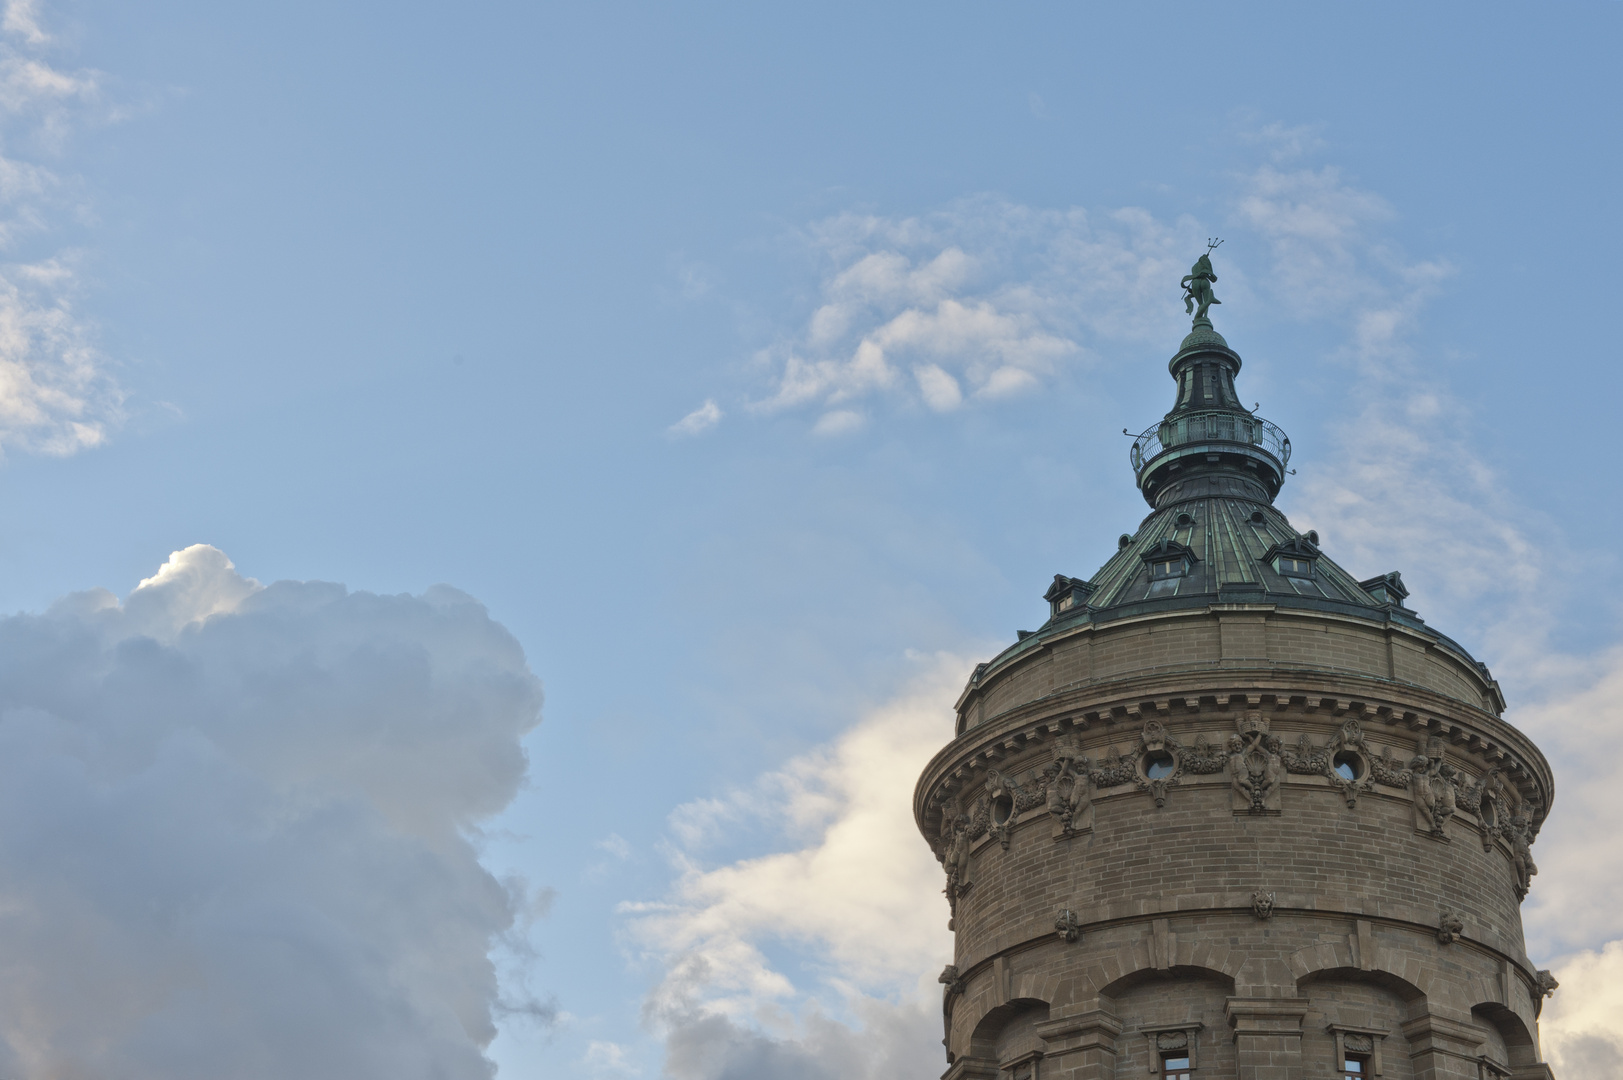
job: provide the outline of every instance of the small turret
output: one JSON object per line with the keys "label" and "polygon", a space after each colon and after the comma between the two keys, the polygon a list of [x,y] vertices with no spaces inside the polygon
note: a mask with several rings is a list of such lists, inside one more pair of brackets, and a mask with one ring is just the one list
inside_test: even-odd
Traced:
{"label": "small turret", "polygon": [[1275,425],[1242,406],[1233,381],[1243,365],[1240,357],[1215,330],[1205,311],[1218,302],[1211,294],[1211,283],[1216,281],[1208,254],[1201,257],[1185,280],[1188,308],[1200,303],[1192,328],[1169,363],[1169,371],[1177,386],[1174,406],[1160,423],[1135,438],[1130,455],[1140,490],[1153,508],[1186,498],[1216,493],[1271,504],[1283,484],[1291,450],[1288,437]]}

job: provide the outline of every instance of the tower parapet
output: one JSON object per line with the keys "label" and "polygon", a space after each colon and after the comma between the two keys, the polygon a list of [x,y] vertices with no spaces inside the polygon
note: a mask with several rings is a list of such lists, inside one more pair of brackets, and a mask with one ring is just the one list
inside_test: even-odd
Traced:
{"label": "tower parapet", "polygon": [[1089,581],[1058,575],[1047,593],[1049,620],[976,670],[957,705],[957,736],[927,766],[914,795],[917,822],[944,865],[956,954],[943,979],[948,1079],[1065,1080],[1382,1076],[1383,1080],[1549,1076],[1538,1054],[1536,1017],[1554,981],[1527,961],[1518,909],[1536,871],[1530,849],[1554,797],[1551,770],[1533,743],[1501,718],[1505,703],[1487,668],[1412,611],[1397,573],[1360,580],[1333,563],[1315,533],[1299,534],[1272,503],[1287,473],[1289,439],[1241,405],[1233,384],[1241,359],[1200,316],[1169,366],[1179,390],[1172,411],[1134,444],[1133,467],[1152,512]]}

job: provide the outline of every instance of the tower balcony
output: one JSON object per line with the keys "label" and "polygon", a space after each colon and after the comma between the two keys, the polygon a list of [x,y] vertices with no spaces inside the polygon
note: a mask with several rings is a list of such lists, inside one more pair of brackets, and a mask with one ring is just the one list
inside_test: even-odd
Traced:
{"label": "tower balcony", "polygon": [[1291,442],[1283,430],[1271,422],[1241,411],[1229,410],[1175,412],[1134,439],[1129,456],[1141,491],[1152,506],[1157,504],[1157,494],[1178,471],[1208,472],[1213,465],[1226,472],[1238,469],[1263,483],[1270,500],[1282,485],[1291,452]]}

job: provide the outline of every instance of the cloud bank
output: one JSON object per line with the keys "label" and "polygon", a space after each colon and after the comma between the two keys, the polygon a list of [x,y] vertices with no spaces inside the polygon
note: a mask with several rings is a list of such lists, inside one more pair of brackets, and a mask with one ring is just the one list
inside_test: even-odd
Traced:
{"label": "cloud bank", "polygon": [[202,544],[176,553],[122,602],[104,589],[70,595],[43,614],[0,618],[0,1075],[23,1078],[115,1076],[130,1078],[487,1078],[498,982],[489,955],[528,905],[522,884],[496,881],[479,863],[474,827],[509,803],[526,773],[520,738],[539,721],[540,691],[515,640],[470,597],[441,585],[420,596],[377,596],[318,581],[262,585],[239,574],[221,552]]}
{"label": "cloud bank", "polygon": [[[915,1075],[941,1061],[939,988],[933,978],[952,954],[939,868],[912,821],[910,798],[916,777],[950,732],[951,705],[971,664],[955,656],[915,658],[915,679],[898,697],[871,710],[835,743],[759,779],[750,789],[680,807],[672,814],[673,858],[679,877],[663,902],[625,904],[634,936],[663,974],[644,1007],[648,1020],[665,1034],[665,1073],[674,1080],[728,1080],[749,1077],[825,1080]],[[707,868],[702,853],[711,841],[744,823],[763,824],[789,849]],[[817,959],[802,971],[770,958],[786,947]]]}

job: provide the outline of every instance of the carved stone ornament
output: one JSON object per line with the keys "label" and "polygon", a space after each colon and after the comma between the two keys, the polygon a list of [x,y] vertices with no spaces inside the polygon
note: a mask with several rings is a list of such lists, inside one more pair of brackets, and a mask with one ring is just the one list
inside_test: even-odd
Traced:
{"label": "carved stone ornament", "polygon": [[1090,761],[1073,743],[1061,742],[1052,749],[1052,762],[1043,774],[1047,807],[1060,829],[1055,835],[1066,836],[1091,829],[1093,825],[1093,781],[1090,769]]}
{"label": "carved stone ornament", "polygon": [[1075,912],[1069,909],[1059,909],[1055,924],[1055,929],[1058,936],[1067,943],[1075,943],[1081,939],[1082,935],[1081,924]]}
{"label": "carved stone ornament", "polygon": [[1502,833],[1511,851],[1512,868],[1516,876],[1516,893],[1519,901],[1525,898],[1530,888],[1531,877],[1537,873],[1537,868],[1533,861],[1530,848],[1531,832],[1527,818],[1519,813],[1512,816]]}
{"label": "carved stone ornament", "polygon": [[1492,851],[1494,838],[1502,833],[1502,828],[1497,819],[1499,809],[1505,805],[1506,792],[1499,767],[1491,767],[1485,775],[1473,783],[1459,789],[1458,807],[1476,816],[1479,834],[1484,852]]}
{"label": "carved stone ornament", "polygon": [[1270,920],[1274,914],[1276,894],[1271,891],[1265,891],[1258,889],[1252,893],[1251,904],[1254,915],[1260,920]]}
{"label": "carved stone ornament", "polygon": [[1285,771],[1279,738],[1269,733],[1269,720],[1260,713],[1251,713],[1236,721],[1238,734],[1230,736],[1228,743],[1228,767],[1233,793],[1233,810],[1256,814],[1281,812],[1282,806],[1282,789]]}
{"label": "carved stone ornament", "polygon": [[1421,752],[1409,763],[1410,786],[1414,802],[1416,828],[1440,839],[1446,839],[1446,826],[1457,808],[1456,770],[1447,762],[1442,739],[1431,736],[1421,744]]}
{"label": "carved stone ornament", "polygon": [[[1373,790],[1376,778],[1370,763],[1374,757],[1364,738],[1362,727],[1356,718],[1348,718],[1327,748],[1325,767],[1325,774],[1342,795],[1349,809],[1355,809],[1359,793]],[[1336,771],[1335,758],[1343,753],[1355,756],[1364,763],[1365,773],[1361,778],[1348,779]]]}
{"label": "carved stone ornament", "polygon": [[1163,754],[1170,755],[1172,762],[1171,771],[1164,775],[1156,776],[1134,769],[1134,778],[1141,790],[1148,792],[1152,797],[1158,809],[1164,807],[1168,796],[1169,789],[1179,786],[1182,769],[1183,748],[1178,741],[1167,733],[1165,728],[1159,721],[1152,719],[1146,722],[1140,736],[1141,755]]}
{"label": "carved stone ornament", "polygon": [[1189,1044],[1189,1031],[1167,1031],[1157,1033],[1155,1037],[1156,1050],[1163,1052],[1181,1050],[1187,1048]]}
{"label": "carved stone ornament", "polygon": [[1373,1052],[1375,1043],[1373,1035],[1349,1032],[1343,1035],[1343,1044],[1347,1052],[1368,1054]]}
{"label": "carved stone ornament", "polygon": [[1536,977],[1537,996],[1541,998],[1553,996],[1554,991],[1560,986],[1550,970],[1545,969],[1537,970]]}
{"label": "carved stone ornament", "polygon": [[1444,909],[1440,915],[1437,939],[1442,944],[1453,944],[1464,932],[1464,922],[1450,910]]}
{"label": "carved stone ornament", "polygon": [[1137,781],[1137,771],[1133,761],[1122,756],[1117,748],[1112,746],[1100,763],[1099,768],[1092,770],[1091,778],[1096,788],[1110,788]]}
{"label": "carved stone ornament", "polygon": [[943,985],[943,1020],[944,1036],[941,1043],[947,1048],[947,1059],[950,1066],[956,1057],[949,1045],[951,1022],[955,997],[965,992],[964,984],[957,967],[952,964],[947,964],[937,980]]}
{"label": "carved stone ornament", "polygon": [[1022,811],[1037,803],[1035,793],[1029,791],[1016,780],[993,768],[989,770],[985,786],[990,818],[987,831],[996,839],[1005,851],[1009,847],[1013,825]]}
{"label": "carved stone ornament", "polygon": [[958,901],[971,888],[970,871],[970,850],[972,839],[971,819],[961,812],[957,800],[948,800],[943,810],[941,857],[946,877],[944,892],[949,902],[949,930],[955,930]]}

